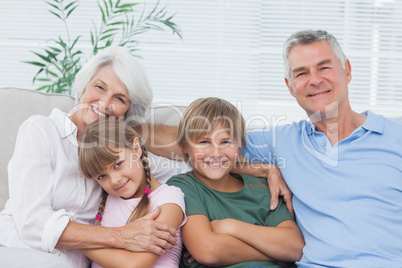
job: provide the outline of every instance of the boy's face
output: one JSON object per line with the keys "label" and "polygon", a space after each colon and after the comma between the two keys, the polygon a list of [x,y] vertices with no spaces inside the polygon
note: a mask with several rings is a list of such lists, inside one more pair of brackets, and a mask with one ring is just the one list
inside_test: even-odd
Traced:
{"label": "boy's face", "polygon": [[223,128],[220,124],[216,126],[214,130],[209,133],[203,135],[195,141],[191,142],[186,146],[185,151],[189,156],[192,165],[194,169],[194,176],[209,187],[213,189],[217,183],[221,183],[230,177],[229,173],[233,168],[239,150],[237,142],[231,136],[227,128]]}

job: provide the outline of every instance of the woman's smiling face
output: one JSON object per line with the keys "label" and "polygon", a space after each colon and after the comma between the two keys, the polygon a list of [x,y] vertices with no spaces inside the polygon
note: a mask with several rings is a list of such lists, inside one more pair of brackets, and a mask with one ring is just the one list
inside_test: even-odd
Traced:
{"label": "woman's smiling face", "polygon": [[87,85],[80,99],[79,109],[77,111],[81,116],[75,117],[78,122],[76,122],[79,129],[83,130],[94,121],[107,116],[123,116],[127,111],[130,106],[131,102],[126,88],[110,65],[105,66],[100,68],[98,72],[94,75]]}

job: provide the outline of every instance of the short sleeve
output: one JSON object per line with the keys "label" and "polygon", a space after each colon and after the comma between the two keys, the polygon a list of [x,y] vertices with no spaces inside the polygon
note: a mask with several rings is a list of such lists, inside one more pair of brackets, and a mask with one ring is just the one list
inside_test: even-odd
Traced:
{"label": "short sleeve", "polygon": [[181,209],[184,215],[183,221],[182,222],[180,226],[184,225],[186,221],[186,208],[184,199],[184,195],[180,188],[177,187],[172,185],[161,185],[162,189],[161,190],[156,196],[152,197],[153,202],[152,200],[153,205],[152,209],[158,206],[161,206],[165,204],[174,204],[178,205]]}
{"label": "short sleeve", "polygon": [[168,180],[167,183],[169,185],[173,185],[181,189],[184,194],[184,198],[186,207],[186,212],[187,216],[203,214],[202,215],[208,216],[206,208],[199,192],[199,188],[197,188],[197,184],[189,178],[186,174],[182,175],[175,176]]}
{"label": "short sleeve", "polygon": [[272,139],[272,134],[273,128],[265,128],[259,129],[249,132],[248,131],[246,146],[242,149],[242,154],[246,159],[252,163],[265,163],[274,164],[275,162],[274,156],[271,143]]}
{"label": "short sleeve", "polygon": [[294,220],[290,213],[287,209],[283,200],[281,196],[279,199],[278,207],[274,210],[269,211],[266,218],[265,219],[266,226],[273,227],[277,226],[279,224],[284,221],[289,220]]}

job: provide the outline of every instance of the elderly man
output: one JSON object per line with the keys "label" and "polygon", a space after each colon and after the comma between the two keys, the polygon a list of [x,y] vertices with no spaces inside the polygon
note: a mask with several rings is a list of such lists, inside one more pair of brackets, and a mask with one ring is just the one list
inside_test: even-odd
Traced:
{"label": "elderly man", "polygon": [[280,170],[293,195],[293,205],[298,223],[306,242],[302,259],[296,264],[301,267],[402,267],[402,122],[385,118],[369,111],[360,114],[352,110],[348,96],[348,85],[351,80],[351,64],[344,54],[335,37],[325,31],[315,31],[310,30],[297,32],[289,37],[284,46],[285,81],[290,93],[306,112],[310,120],[303,120],[293,124],[258,130],[248,134],[247,146],[242,153],[250,162],[277,163],[281,160]]}

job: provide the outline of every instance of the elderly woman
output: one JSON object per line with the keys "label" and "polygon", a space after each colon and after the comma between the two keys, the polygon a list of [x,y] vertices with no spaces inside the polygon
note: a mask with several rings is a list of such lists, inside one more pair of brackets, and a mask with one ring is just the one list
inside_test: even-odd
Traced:
{"label": "elderly woman", "polygon": [[92,248],[121,248],[133,251],[149,251],[159,255],[176,244],[176,230],[167,225],[152,220],[158,216],[159,210],[152,211],[144,217],[120,228],[108,228],[92,225],[95,219],[101,193],[101,189],[96,181],[84,179],[78,168],[78,139],[85,128],[94,121],[107,116],[120,116],[129,121],[137,121],[143,117],[153,98],[152,91],[145,70],[126,49],[119,47],[109,47],[92,57],[76,76],[74,87],[79,102],[71,114],[67,114],[57,109],[53,110],[49,117],[34,116],[25,121],[20,127],[13,156],[8,166],[10,198],[0,216],[0,267],[15,267],[19,265],[31,267],[88,267],[89,260],[78,250]]}

